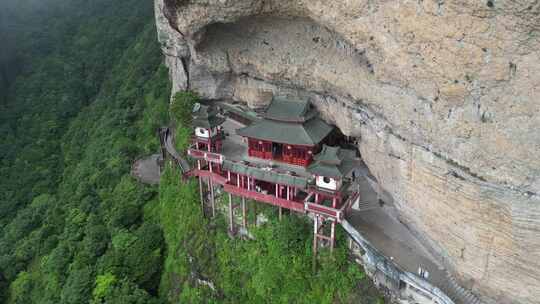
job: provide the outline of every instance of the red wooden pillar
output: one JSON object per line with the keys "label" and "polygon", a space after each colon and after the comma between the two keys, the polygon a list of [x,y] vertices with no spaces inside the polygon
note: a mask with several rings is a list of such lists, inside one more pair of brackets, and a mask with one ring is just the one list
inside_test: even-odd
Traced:
{"label": "red wooden pillar", "polygon": [[335,246],[335,228],[336,222],[331,220],[329,224],[330,224],[330,235],[326,235],[324,227],[329,221],[318,215],[314,215],[314,231],[313,248],[313,252],[314,258],[317,254],[319,244],[321,240],[327,240],[331,253]]}

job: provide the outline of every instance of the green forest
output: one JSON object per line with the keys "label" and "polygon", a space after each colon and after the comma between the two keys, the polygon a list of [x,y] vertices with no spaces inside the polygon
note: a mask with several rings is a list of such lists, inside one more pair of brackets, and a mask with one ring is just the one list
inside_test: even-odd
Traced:
{"label": "green forest", "polygon": [[[266,225],[252,228],[253,240],[232,239],[227,234],[225,219],[221,216],[211,220],[202,216],[196,182],[182,179],[174,167],[167,165],[159,186],[142,185],[129,174],[135,159],[160,151],[156,128],[168,124],[180,111],[176,102],[170,110],[170,83],[156,36],[152,1],[120,0],[7,0],[0,3],[0,38],[5,46],[0,55],[0,303],[14,304],[41,303],[310,303],[383,303],[359,266],[349,260],[342,231],[334,254],[323,253],[319,258],[317,270],[312,269],[310,224],[305,218],[290,216],[278,221],[272,208],[258,208],[271,219]],[[179,147],[185,146],[189,135],[189,120],[176,119]]]}

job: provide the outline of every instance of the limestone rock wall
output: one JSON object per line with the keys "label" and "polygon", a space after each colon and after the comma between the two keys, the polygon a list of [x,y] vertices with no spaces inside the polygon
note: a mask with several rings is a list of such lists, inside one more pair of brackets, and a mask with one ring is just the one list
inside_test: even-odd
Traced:
{"label": "limestone rock wall", "polygon": [[418,233],[463,284],[479,295],[488,303],[540,303],[540,2],[532,0],[399,0],[395,1],[381,0],[155,0],[158,35],[173,82],[173,91],[190,88],[211,99],[227,98],[244,101],[255,107],[264,105],[276,94],[309,96],[329,122],[336,124],[345,134],[359,138],[359,149],[368,166],[384,188],[392,195],[402,220]]}

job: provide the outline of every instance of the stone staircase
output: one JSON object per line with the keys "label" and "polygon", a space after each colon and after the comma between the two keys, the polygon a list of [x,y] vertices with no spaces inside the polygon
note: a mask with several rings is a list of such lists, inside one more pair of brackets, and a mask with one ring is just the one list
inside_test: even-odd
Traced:
{"label": "stone staircase", "polygon": [[447,280],[443,286],[439,286],[440,289],[457,304],[482,304],[479,298],[470,291],[460,286],[456,279],[447,271],[445,271]]}
{"label": "stone staircase", "polygon": [[357,201],[353,206],[354,209],[360,211],[365,211],[373,209],[378,208],[380,207],[378,203],[377,202],[361,201]]}

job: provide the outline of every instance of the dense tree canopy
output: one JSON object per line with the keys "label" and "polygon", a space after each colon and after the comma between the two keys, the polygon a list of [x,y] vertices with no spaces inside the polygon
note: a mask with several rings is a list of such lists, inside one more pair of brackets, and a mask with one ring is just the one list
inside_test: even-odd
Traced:
{"label": "dense tree canopy", "polygon": [[[10,86],[0,113],[0,159],[1,163],[0,184],[0,302],[15,303],[88,303],[91,298],[97,303],[113,303],[105,299],[118,298],[120,303],[147,303],[146,299],[158,300],[157,296],[162,268],[162,257],[165,246],[161,227],[156,223],[144,222],[144,205],[156,197],[157,189],[137,184],[129,175],[130,165],[135,157],[156,151],[159,144],[154,133],[158,126],[167,122],[168,94],[170,89],[155,35],[152,19],[152,3],[133,0],[60,1],[50,0],[47,7],[43,1],[9,2],[11,11],[3,11],[4,16],[10,14],[9,24],[22,23],[15,17],[26,17],[30,21],[19,33],[16,53],[32,55],[21,59],[17,79]],[[107,274],[113,275],[116,279],[107,290],[95,297],[96,279]],[[32,27],[34,15],[42,15],[40,29]],[[43,41],[32,41],[33,34],[43,37]],[[31,10],[30,2],[38,5]]]}
{"label": "dense tree canopy", "polygon": [[130,176],[131,165],[135,159],[158,151],[157,127],[170,123],[169,111],[177,127],[176,140],[180,149],[185,148],[191,135],[190,113],[197,96],[189,92],[178,93],[170,106],[168,74],[163,64],[152,18],[152,1],[124,0],[8,0],[0,2],[0,38],[4,42],[0,62],[0,303],[62,303],[122,304],[165,303],[304,303],[346,303],[356,296],[355,302],[372,303],[376,295],[355,293],[356,286],[369,286],[362,272],[348,260],[345,248],[339,247],[335,256],[322,257],[317,273],[311,271],[310,227],[305,219],[292,217],[280,222],[275,220],[271,209],[266,211],[271,223],[252,230],[256,240],[229,239],[222,216],[210,222],[202,217],[198,195],[194,182],[182,182],[174,168],[167,168],[159,187],[142,185]]}

